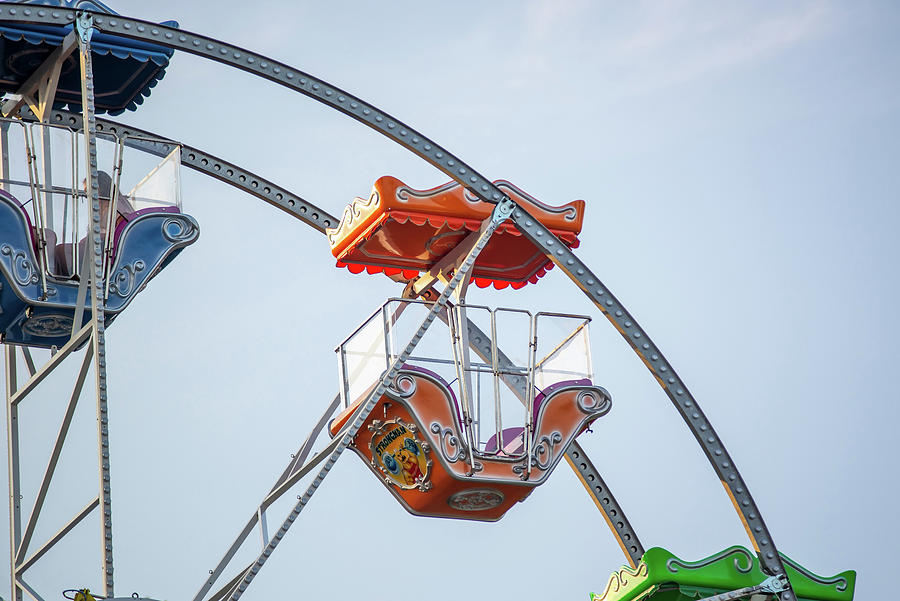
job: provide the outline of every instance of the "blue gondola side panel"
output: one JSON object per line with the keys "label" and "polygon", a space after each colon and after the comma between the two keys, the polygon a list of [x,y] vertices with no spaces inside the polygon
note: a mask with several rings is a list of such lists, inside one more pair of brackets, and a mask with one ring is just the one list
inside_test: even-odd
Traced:
{"label": "blue gondola side panel", "polygon": [[[16,199],[0,189],[0,330],[4,342],[41,347],[62,346],[68,341],[73,328],[79,283],[77,279],[63,279],[47,276],[46,294],[42,282],[41,268],[33,241],[30,220]],[[105,324],[110,325],[117,315],[125,309],[138,292],[176,256],[199,238],[199,226],[192,217],[174,210],[149,210],[137,215],[116,234],[114,262],[110,271],[109,294],[106,304]],[[90,317],[90,311],[86,311],[79,326],[86,324]]]}

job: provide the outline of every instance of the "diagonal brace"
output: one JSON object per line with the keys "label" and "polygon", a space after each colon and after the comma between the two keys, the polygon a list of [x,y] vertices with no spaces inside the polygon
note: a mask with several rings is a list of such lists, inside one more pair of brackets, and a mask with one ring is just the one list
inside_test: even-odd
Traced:
{"label": "diagonal brace", "polygon": [[[20,87],[12,97],[4,103],[0,109],[4,117],[16,114],[23,105],[27,103],[40,121],[44,121],[47,114],[47,110],[52,107],[55,96],[61,69],[64,62],[77,47],[77,36],[74,28],[63,40],[61,46],[55,49],[47,58]],[[38,92],[39,96],[35,98]]]}
{"label": "diagonal brace", "polygon": [[27,524],[15,560],[17,565],[23,561],[30,543],[56,468],[76,407],[82,391],[93,356],[93,344],[89,343],[86,352],[55,443]]}

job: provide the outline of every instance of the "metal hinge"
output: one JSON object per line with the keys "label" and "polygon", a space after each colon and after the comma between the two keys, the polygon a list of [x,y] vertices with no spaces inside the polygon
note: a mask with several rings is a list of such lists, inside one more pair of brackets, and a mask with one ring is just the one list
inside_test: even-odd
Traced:
{"label": "metal hinge", "polygon": [[766,579],[758,585],[739,589],[704,598],[698,601],[729,601],[759,593],[778,594],[788,589],[788,581],[785,575],[775,575]]}

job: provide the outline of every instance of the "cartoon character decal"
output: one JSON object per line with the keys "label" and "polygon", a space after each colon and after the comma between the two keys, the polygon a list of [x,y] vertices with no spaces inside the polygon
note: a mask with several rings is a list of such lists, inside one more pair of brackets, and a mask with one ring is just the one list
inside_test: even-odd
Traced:
{"label": "cartoon character decal", "polygon": [[370,444],[370,449],[372,456],[371,464],[383,473],[386,482],[404,489],[418,489],[425,492],[431,488],[430,477],[432,462],[429,456],[431,447],[417,437],[418,428],[398,418],[386,422],[374,421],[369,427],[373,434]]}
{"label": "cartoon character decal", "polygon": [[[403,470],[403,477],[406,484],[413,484],[420,480],[424,480],[424,474],[419,465],[417,457],[417,453],[412,453],[405,445],[404,448],[399,449],[395,456]],[[408,438],[406,442],[411,442]]]}

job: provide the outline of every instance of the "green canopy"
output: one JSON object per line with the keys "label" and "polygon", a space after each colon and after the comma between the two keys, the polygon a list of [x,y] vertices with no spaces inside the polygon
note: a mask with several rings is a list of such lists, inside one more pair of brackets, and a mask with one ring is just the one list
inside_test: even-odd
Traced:
{"label": "green canopy", "polygon": [[[703,560],[692,562],[682,560],[664,549],[656,547],[647,550],[636,568],[624,567],[613,573],[602,593],[591,593],[591,601],[692,601],[735,590],[760,585],[768,576],[761,571],[758,558],[744,547],[734,546]],[[794,592],[799,601],[853,601],[856,571],[847,571],[830,578],[821,577],[807,570],[782,554],[783,561]]]}

